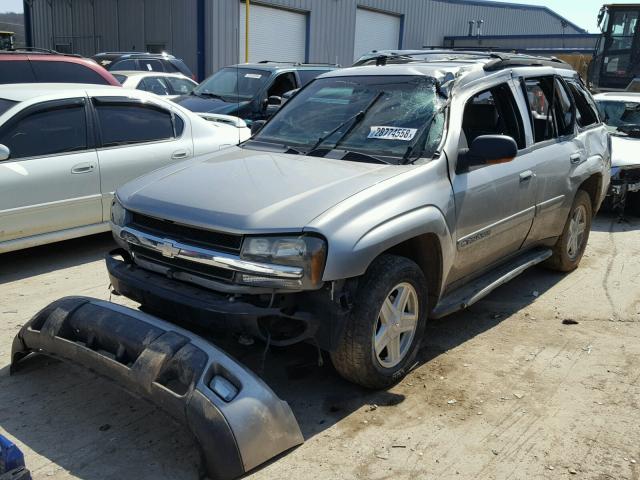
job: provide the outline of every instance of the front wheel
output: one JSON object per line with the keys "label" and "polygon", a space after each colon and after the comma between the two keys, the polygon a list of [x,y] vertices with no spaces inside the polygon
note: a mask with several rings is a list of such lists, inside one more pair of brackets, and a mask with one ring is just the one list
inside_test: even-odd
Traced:
{"label": "front wheel", "polygon": [[546,261],[545,265],[552,269],[564,272],[568,272],[577,268],[584,253],[588,240],[591,227],[592,215],[592,206],[590,197],[584,190],[578,190],[568,217],[562,234],[553,249],[553,255]]}
{"label": "front wheel", "polygon": [[337,349],[331,354],[332,362],[339,373],[346,379],[367,388],[386,388],[403,378],[409,370],[415,360],[424,332],[427,314],[427,285],[423,272],[416,263],[406,258],[393,255],[383,255],[373,262],[361,280],[357,291],[353,310],[349,316]]}

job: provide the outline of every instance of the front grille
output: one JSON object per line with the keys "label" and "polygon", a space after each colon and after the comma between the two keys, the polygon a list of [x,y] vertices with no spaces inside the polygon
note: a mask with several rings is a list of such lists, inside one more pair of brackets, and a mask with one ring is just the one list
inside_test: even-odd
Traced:
{"label": "front grille", "polygon": [[134,254],[135,258],[139,258],[167,268],[195,274],[206,277],[228,281],[233,279],[234,272],[230,270],[198,263],[178,258],[169,258],[164,256],[159,252],[143,247],[132,245],[131,248]]}
{"label": "front grille", "polygon": [[131,220],[129,224],[132,227],[157,236],[166,237],[190,245],[203,247],[233,253],[239,253],[242,245],[242,236],[233,234],[206,230],[148,216],[133,212],[131,212]]}

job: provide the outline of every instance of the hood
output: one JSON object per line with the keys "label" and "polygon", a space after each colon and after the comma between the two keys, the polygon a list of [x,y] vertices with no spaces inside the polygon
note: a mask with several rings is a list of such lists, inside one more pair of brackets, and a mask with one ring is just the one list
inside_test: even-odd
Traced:
{"label": "hood", "polygon": [[218,153],[171,165],[134,180],[119,189],[117,194],[125,208],[156,217],[205,228],[236,232],[265,233],[279,231],[300,231],[316,217],[350,196],[406,170],[402,166],[373,164],[269,152],[259,152],[232,147]]}
{"label": "hood", "polygon": [[612,149],[612,167],[626,168],[635,167],[640,167],[640,158],[638,155],[638,151],[640,148],[640,138],[627,137],[623,137],[615,135],[611,135]]}
{"label": "hood", "polygon": [[201,97],[194,95],[185,95],[177,97],[173,101],[176,103],[189,110],[194,112],[213,113],[230,114],[234,113],[249,103],[248,101],[238,102],[226,102],[220,99],[214,98]]}

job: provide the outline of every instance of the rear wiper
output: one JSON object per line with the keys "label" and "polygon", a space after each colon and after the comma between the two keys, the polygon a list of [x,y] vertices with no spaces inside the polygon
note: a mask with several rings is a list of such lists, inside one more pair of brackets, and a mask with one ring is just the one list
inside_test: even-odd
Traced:
{"label": "rear wiper", "polygon": [[356,125],[360,123],[367,113],[384,93],[383,91],[379,91],[367,105],[366,107],[344,121],[328,133],[318,139],[318,140],[310,149],[305,152],[305,155],[309,155],[313,152],[318,149],[318,147],[339,130],[350,122],[353,122],[330,149],[335,149],[339,144],[353,129]]}

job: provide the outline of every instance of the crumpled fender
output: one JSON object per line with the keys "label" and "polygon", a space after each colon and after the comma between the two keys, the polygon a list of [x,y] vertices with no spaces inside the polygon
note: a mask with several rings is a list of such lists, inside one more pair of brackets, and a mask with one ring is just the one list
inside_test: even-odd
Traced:
{"label": "crumpled fender", "polygon": [[82,366],[114,381],[135,395],[148,399],[188,427],[200,446],[207,475],[215,479],[231,479],[242,475],[273,457],[304,442],[297,422],[287,403],[279,399],[263,381],[220,349],[195,334],[142,312],[108,302],[85,297],[65,297],[48,305],[23,326],[13,341],[11,373],[15,374],[22,359],[33,353],[40,353]]}

